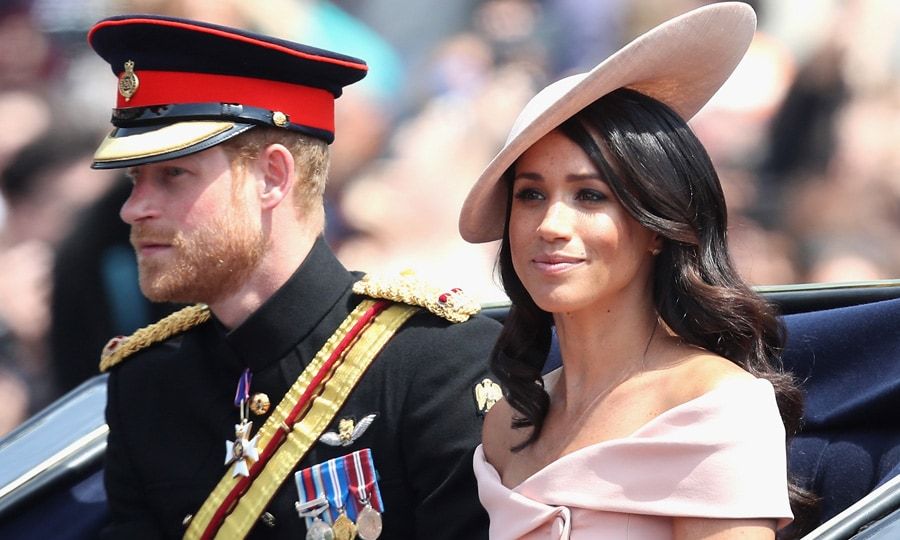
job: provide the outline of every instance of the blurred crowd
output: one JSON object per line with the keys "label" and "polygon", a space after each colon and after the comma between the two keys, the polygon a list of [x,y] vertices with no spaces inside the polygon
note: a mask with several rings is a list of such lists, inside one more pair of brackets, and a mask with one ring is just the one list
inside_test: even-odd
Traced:
{"label": "blurred crowd", "polygon": [[[370,64],[370,75],[338,100],[337,135],[327,199],[327,238],[347,267],[381,274],[412,269],[438,284],[462,287],[484,303],[504,300],[493,269],[497,245],[465,245],[456,231],[457,213],[471,183],[502,143],[516,114],[539,87],[568,73],[587,70],[631,38],[663,20],[707,2],[682,0],[161,0],[0,0],[0,359],[0,435],[95,373],[99,353],[108,338],[131,332],[177,307],[147,303],[137,288],[134,258],[117,211],[131,187],[114,171],[90,170],[90,156],[106,130],[115,98],[115,76],[87,47],[85,32],[98,18],[121,13],[153,13],[194,18],[249,29],[361,57]],[[753,285],[900,278],[900,5],[892,0],[758,0],[759,30],[749,52],[733,77],[692,123],[717,164],[730,206],[730,241],[740,270]]]}

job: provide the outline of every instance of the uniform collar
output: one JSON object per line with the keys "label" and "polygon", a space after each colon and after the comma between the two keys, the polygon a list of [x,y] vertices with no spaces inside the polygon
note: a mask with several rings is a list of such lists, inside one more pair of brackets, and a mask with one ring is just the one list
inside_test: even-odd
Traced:
{"label": "uniform collar", "polygon": [[304,261],[284,285],[241,325],[228,334],[226,339],[233,349],[252,371],[258,371],[286,356],[292,348],[305,339],[315,330],[319,323],[349,291],[354,281],[353,277],[336,258],[320,235]]}

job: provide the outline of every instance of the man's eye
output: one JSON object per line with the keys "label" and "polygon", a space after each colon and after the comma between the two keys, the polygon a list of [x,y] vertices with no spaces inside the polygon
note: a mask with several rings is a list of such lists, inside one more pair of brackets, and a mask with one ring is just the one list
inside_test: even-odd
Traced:
{"label": "man's eye", "polygon": [[166,167],[165,172],[166,176],[171,177],[177,177],[182,175],[186,172],[184,169],[177,167]]}

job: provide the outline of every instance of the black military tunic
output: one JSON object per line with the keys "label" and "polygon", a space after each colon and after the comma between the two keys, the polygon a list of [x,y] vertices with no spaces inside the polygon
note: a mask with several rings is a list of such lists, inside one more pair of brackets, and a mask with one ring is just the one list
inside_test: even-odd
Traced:
{"label": "black military tunic", "polygon": [[[233,440],[240,413],[233,403],[238,380],[245,367],[252,371],[251,393],[265,392],[272,400],[268,415],[337,327],[362,299],[350,290],[359,276],[347,272],[320,238],[305,261],[285,285],[241,325],[229,333],[215,319],[141,351],[111,370],[107,415],[110,430],[106,468],[106,484],[114,522],[105,534],[115,538],[181,537],[184,517],[197,511],[228,468],[224,464],[226,441]],[[317,441],[296,470],[362,449],[371,447],[385,509],[383,538],[430,538],[465,539],[487,537],[487,516],[480,507],[471,466],[472,451],[480,439],[481,420],[473,396],[473,387],[487,376],[487,358],[498,333],[500,324],[481,316],[457,325],[422,310],[411,318],[382,350],[326,431],[336,431],[340,419],[378,415],[361,437],[349,446],[330,446]],[[298,497],[292,474],[267,507],[275,525],[258,522],[249,537],[304,539],[305,525],[293,507]],[[267,416],[252,416],[254,435]]]}

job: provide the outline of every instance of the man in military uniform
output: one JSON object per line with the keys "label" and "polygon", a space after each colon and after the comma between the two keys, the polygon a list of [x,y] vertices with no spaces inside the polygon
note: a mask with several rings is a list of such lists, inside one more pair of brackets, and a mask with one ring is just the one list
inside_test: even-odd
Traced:
{"label": "man in military uniform", "polygon": [[333,106],[343,87],[361,79],[368,69],[361,60],[268,37],[193,21],[149,16],[121,17],[102,20],[90,31],[89,42],[118,75],[118,102],[112,118],[114,129],[95,152],[94,168],[126,168],[134,186],[121,211],[138,257],[141,290],[152,300],[194,304],[130,336],[112,340],[104,350],[100,368],[110,371],[107,418],[110,429],[105,480],[113,519],[107,537],[269,538],[474,538],[486,536],[486,517],[479,505],[471,465],[472,452],[480,437],[481,419],[499,389],[487,379],[486,361],[500,325],[484,317],[462,291],[433,289],[412,275],[388,280],[347,272],[324,243],[322,195],[328,164],[327,144],[333,139]]}

